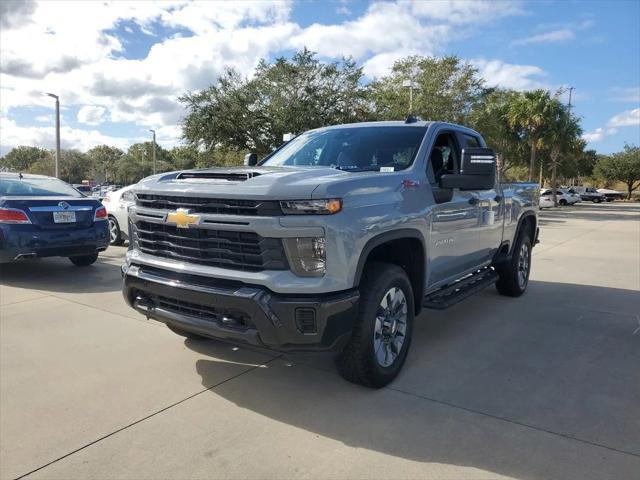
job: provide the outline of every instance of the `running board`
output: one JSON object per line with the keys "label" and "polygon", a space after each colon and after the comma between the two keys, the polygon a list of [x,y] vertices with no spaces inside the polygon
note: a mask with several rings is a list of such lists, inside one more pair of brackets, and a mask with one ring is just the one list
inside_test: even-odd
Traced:
{"label": "running board", "polygon": [[423,302],[423,307],[431,309],[445,309],[478,292],[497,281],[499,275],[492,268],[488,267],[452,284],[446,286],[424,297]]}

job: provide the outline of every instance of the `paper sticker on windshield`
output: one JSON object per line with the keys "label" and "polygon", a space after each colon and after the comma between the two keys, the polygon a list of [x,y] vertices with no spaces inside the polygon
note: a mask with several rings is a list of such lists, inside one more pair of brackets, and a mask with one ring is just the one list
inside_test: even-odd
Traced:
{"label": "paper sticker on windshield", "polygon": [[382,166],[379,171],[383,173],[387,173],[394,172],[395,170],[395,169],[392,165],[391,167],[387,166]]}

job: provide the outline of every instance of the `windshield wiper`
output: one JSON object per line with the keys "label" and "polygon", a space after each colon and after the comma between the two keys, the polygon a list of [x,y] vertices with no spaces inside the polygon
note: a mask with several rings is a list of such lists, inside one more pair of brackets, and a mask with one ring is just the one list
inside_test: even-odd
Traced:
{"label": "windshield wiper", "polygon": [[366,167],[348,166],[340,166],[336,165],[331,167],[339,170],[352,172],[373,171],[378,171],[380,170],[380,166],[375,165],[371,165]]}

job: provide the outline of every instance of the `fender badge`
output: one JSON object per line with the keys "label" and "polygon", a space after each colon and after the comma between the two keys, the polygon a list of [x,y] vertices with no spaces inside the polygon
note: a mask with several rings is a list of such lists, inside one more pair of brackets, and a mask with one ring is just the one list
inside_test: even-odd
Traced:
{"label": "fender badge", "polygon": [[404,179],[402,182],[402,187],[405,188],[414,188],[419,187],[420,183],[419,181],[416,181],[408,179]]}

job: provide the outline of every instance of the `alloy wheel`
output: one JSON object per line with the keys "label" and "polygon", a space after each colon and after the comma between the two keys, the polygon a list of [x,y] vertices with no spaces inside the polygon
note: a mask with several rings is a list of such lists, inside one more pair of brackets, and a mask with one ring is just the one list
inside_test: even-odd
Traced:
{"label": "alloy wheel", "polygon": [[407,327],[407,301],[404,293],[400,288],[392,287],[385,294],[379,304],[375,321],[374,336],[374,351],[376,360],[379,365],[383,367],[388,367],[392,365],[400,353],[405,340]]}

